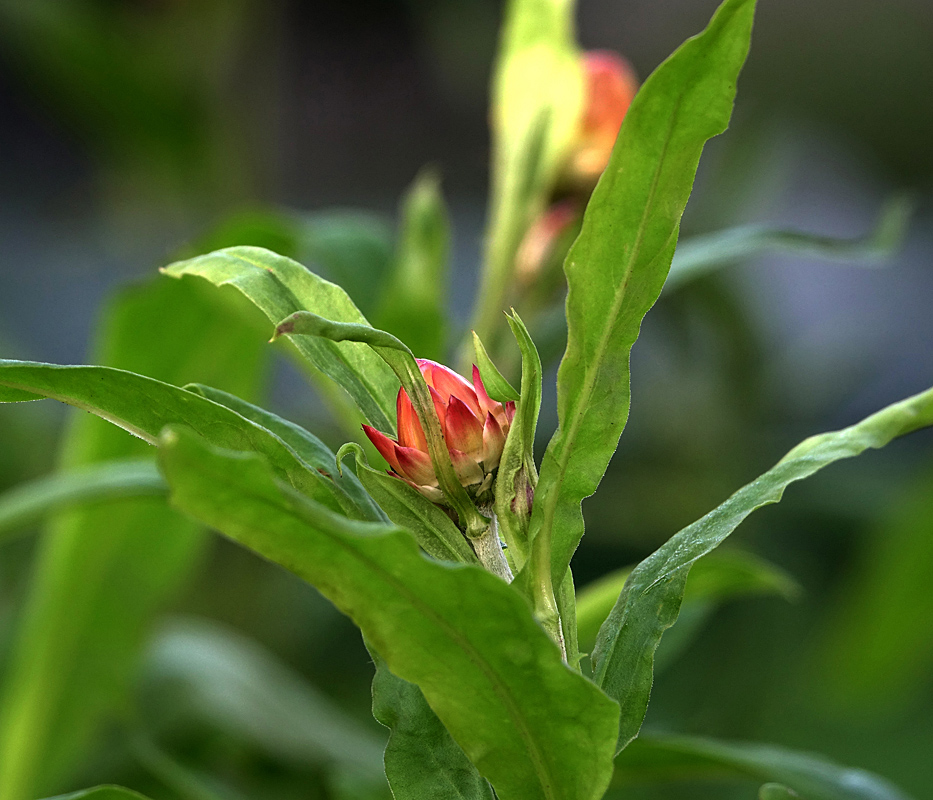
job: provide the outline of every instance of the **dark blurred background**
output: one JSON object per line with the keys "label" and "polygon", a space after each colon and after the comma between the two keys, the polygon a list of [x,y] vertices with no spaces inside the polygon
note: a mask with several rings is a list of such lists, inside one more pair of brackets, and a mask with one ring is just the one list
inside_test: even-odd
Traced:
{"label": "dark blurred background", "polygon": [[[0,0],[0,346],[3,356],[64,363],[84,362],[98,309],[116,287],[147,277],[237,213],[284,209],[313,212],[336,208],[365,210],[391,230],[400,196],[425,163],[440,168],[454,231],[453,317],[465,325],[480,257],[488,179],[488,88],[502,5],[490,0],[367,0],[307,3],[261,0]],[[805,435],[844,425],[933,382],[933,2],[921,0],[761,0],[749,62],[742,76],[733,128],[708,147],[684,224],[684,237],[748,222],[767,222],[824,234],[855,237],[870,229],[885,197],[907,188],[918,204],[903,250],[886,265],[869,267],[790,255],[763,256],[690,283],[665,297],[648,318],[634,356],[632,421],[599,495],[587,504],[588,534],[575,562],[578,585],[639,558],[766,468]],[[782,506],[762,512],[735,535],[736,542],[788,570],[803,586],[803,599],[751,598],[726,604],[658,680],[648,724],[661,729],[810,748],[884,774],[921,798],[933,796],[933,592],[933,437],[920,434],[793,488]],[[227,622],[259,640],[363,720],[371,668],[353,627],[298,581],[218,541],[175,609]],[[642,78],[711,16],[716,0],[580,0],[578,19],[582,45],[621,51]],[[0,489],[50,469],[64,412],[52,404],[0,408]],[[295,373],[279,364],[271,393],[275,410],[340,441]],[[1,631],[23,592],[32,545],[28,538],[0,550]],[[632,788],[625,797],[753,797],[751,784]],[[542,432],[555,420],[551,397]]]}

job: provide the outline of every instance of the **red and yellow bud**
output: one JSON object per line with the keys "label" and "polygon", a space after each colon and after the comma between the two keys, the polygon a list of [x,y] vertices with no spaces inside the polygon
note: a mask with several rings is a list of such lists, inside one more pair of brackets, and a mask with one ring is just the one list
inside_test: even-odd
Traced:
{"label": "red and yellow bud", "polygon": [[575,184],[594,185],[607,164],[624,117],[639,87],[634,71],[627,61],[617,54],[610,51],[589,51],[582,56],[585,78],[585,93],[584,110],[577,138],[573,148],[567,170],[569,180]]}
{"label": "red and yellow bud", "polygon": [[[418,365],[429,389],[456,475],[471,495],[478,499],[490,491],[494,474],[499,464],[506,437],[514,415],[514,403],[502,404],[491,399],[487,393],[477,368],[473,367],[472,386],[466,379],[444,366],[426,359],[418,359]],[[425,435],[412,403],[404,389],[400,388],[397,400],[397,441],[367,425],[363,426],[365,433],[392,468],[392,473],[408,483],[433,502],[444,503],[444,496],[439,486],[428,451]]]}

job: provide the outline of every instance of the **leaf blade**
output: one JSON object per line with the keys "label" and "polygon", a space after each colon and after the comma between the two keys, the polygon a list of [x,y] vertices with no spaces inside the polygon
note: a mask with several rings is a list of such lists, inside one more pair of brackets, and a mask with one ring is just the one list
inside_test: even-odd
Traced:
{"label": "leaf blade", "polygon": [[552,642],[533,621],[524,600],[499,579],[478,568],[446,565],[424,559],[407,533],[395,528],[340,518],[283,487],[255,455],[211,450],[181,430],[164,435],[159,460],[172,487],[175,504],[309,581],[351,616],[396,675],[419,685],[438,716],[504,800],[515,798],[567,798],[596,800],[606,788],[611,772],[605,735],[616,725],[617,707],[584,678],[566,668]]}
{"label": "leaf blade", "polygon": [[629,352],[638,335],[642,318],[657,300],[670,267],[682,213],[690,193],[699,157],[706,140],[724,131],[730,119],[737,77],[747,54],[755,0],[726,0],[703,33],[687,41],[647,79],[626,115],[609,164],[588,205],[581,232],[566,258],[568,345],[558,373],[558,430],[549,444],[542,465],[531,527],[533,546],[551,550],[552,580],[558,586],[583,533],[582,500],[595,491],[619,440],[628,412],[630,397]]}
{"label": "leaf blade", "polygon": [[738,491],[706,516],[681,531],[635,568],[608,619],[601,628],[594,653],[595,679],[623,708],[620,731],[620,750],[636,736],[644,718],[651,686],[652,655],[664,631],[676,621],[688,572],[694,562],[724,541],[747,516],[764,505],[779,502],[790,483],[806,478],[837,460],[856,456],[868,449],[882,447],[897,437],[933,424],[933,388],[886,408],[848,428],[811,437],[793,449],[770,470]]}

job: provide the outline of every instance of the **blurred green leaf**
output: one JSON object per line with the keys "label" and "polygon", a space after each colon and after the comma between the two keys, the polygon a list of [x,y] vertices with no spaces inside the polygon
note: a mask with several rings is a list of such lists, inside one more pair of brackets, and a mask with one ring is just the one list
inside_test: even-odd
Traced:
{"label": "blurred green leaf", "polygon": [[18,486],[0,495],[0,542],[19,530],[33,524],[49,514],[73,506],[144,495],[164,496],[167,488],[152,459],[124,459],[76,469],[44,477]]}
{"label": "blurred green leaf", "polygon": [[403,200],[401,235],[394,268],[388,277],[375,325],[395,335],[420,357],[443,361],[446,330],[446,306],[449,260],[449,217],[441,193],[439,176],[432,170],[423,170]]}
{"label": "blurred green leaf", "polygon": [[107,367],[85,366],[65,366],[0,360],[0,402],[7,402],[6,386],[16,391],[23,388],[69,404],[105,419],[153,445],[162,428],[172,423],[188,425],[214,444],[264,453],[274,467],[292,486],[334,509],[341,509],[360,518],[363,514],[346,495],[336,489],[335,483],[304,462],[277,436],[233,411],[198,394],[142,375]]}
{"label": "blurred green leaf", "polygon": [[895,196],[884,204],[873,231],[861,238],[845,239],[759,225],[745,226],[693,237],[680,243],[676,250],[665,290],[670,290],[726,264],[755,257],[771,252],[790,252],[802,255],[850,262],[874,264],[892,257],[903,243],[914,208],[913,200],[904,196]]}
{"label": "blurred green leaf", "polygon": [[[201,527],[169,508],[162,497],[120,499],[58,514],[43,531],[29,590],[22,610],[0,696],[0,796],[5,800],[27,800],[55,790],[62,777],[84,754],[103,722],[122,712],[141,645],[153,617],[175,592],[208,542]],[[238,325],[239,314],[209,291],[161,279],[119,294],[107,313],[95,347],[96,359],[123,369],[139,369],[168,381],[210,380],[249,397],[257,392],[264,349],[249,329]],[[76,414],[66,436],[61,459],[63,472],[117,459],[137,459],[153,453],[145,443],[90,415]],[[131,408],[141,401],[131,396],[124,399]]]}
{"label": "blurred green leaf", "polygon": [[385,754],[385,772],[396,800],[494,800],[495,796],[489,784],[477,771],[434,713],[417,686],[393,675],[379,655],[370,650],[377,668],[373,683],[373,716],[391,731]]}
{"label": "blurred green leaf", "polygon": [[619,709],[587,680],[566,668],[552,642],[534,622],[523,599],[498,578],[478,568],[429,561],[421,555],[409,534],[396,528],[339,517],[279,483],[255,454],[224,452],[209,448],[191,434],[177,429],[162,435],[159,460],[172,488],[173,503],[247,547],[288,568],[312,584],[358,624],[367,639],[398,676],[418,685],[436,713],[483,775],[490,779],[502,800],[539,798],[597,800],[608,784]]}
{"label": "blurred green leaf", "polygon": [[381,766],[383,742],[378,735],[349,716],[337,704],[259,645],[244,636],[208,620],[175,619],[163,626],[151,643],[144,665],[144,690],[154,703],[164,704],[169,696],[186,717],[205,720],[286,764],[308,765],[335,764],[380,782],[384,780]]}
{"label": "blurred green leaf", "polygon": [[48,798],[48,800],[149,800],[146,797],[131,790],[116,786],[99,786],[99,787],[88,789],[65,795],[59,795],[53,798]]}
{"label": "blurred green leaf", "polygon": [[[690,604],[705,604],[711,601],[717,602],[736,597],[759,594],[776,594],[792,600],[798,596],[801,587],[784,570],[748,552],[737,550],[730,550],[719,553],[712,553],[696,562],[687,580],[681,614],[685,613]],[[577,615],[581,647],[588,651],[592,648],[600,627],[607,618],[623,589],[624,583],[632,573],[633,567],[627,567],[610,573],[582,588],[577,599]]]}
{"label": "blurred green leaf", "polygon": [[933,616],[933,593],[930,586],[933,573],[933,471],[926,469],[897,494],[890,510],[881,520],[872,524],[855,564],[826,620],[820,638],[816,679],[820,688],[818,701],[860,717],[903,711],[928,686],[933,665],[933,638],[930,627]]}
{"label": "blurred green leaf", "polygon": [[509,0],[493,80],[492,119],[493,155],[490,209],[491,221],[486,243],[485,262],[472,326],[491,347],[505,307],[514,269],[515,254],[530,223],[543,208],[578,125],[584,102],[584,78],[574,27],[574,0]]}
{"label": "blurred green leaf", "polygon": [[[725,130],[731,115],[737,79],[748,51],[755,0],[726,0],[703,33],[687,41],[646,80],[627,113],[609,163],[589,202],[580,235],[565,260],[569,291],[567,302],[568,346],[558,374],[558,430],[546,449],[536,494],[530,533],[533,550],[543,549],[550,557],[553,584],[559,585],[584,531],[581,501],[594,493],[617,446],[630,406],[629,356],[643,318],[658,297],[668,273],[683,213],[705,141]],[[533,555],[529,562],[536,565],[541,560]]]}
{"label": "blurred green leaf", "polygon": [[595,681],[619,702],[622,708],[619,747],[624,747],[636,736],[644,718],[651,687],[653,655],[664,631],[676,621],[683,597],[687,576],[693,563],[723,542],[749,514],[761,506],[779,502],[788,484],[808,477],[837,460],[857,456],[867,449],[883,447],[893,439],[933,423],[933,393],[933,389],[887,407],[848,429],[812,436],[793,449],[772,469],[734,494],[720,506],[674,536],[634,569],[608,619],[601,627],[593,655]]}
{"label": "blurred green leaf", "polygon": [[768,783],[759,788],[759,800],[795,800],[801,796],[788,787],[777,783]]}
{"label": "blurred green leaf", "polygon": [[[317,276],[296,262],[261,248],[233,247],[170,265],[162,271],[175,278],[194,274],[218,286],[233,285],[264,313],[273,324],[277,324],[294,312],[309,311],[339,322],[369,325],[343,289]],[[383,432],[393,433],[398,381],[384,362],[368,348],[358,342],[336,342],[325,339],[304,337],[292,340],[297,350],[309,363],[343,387],[372,425]]]}
{"label": "blurred green leaf", "polygon": [[784,784],[806,800],[911,800],[908,796],[884,779],[866,771],[840,766],[821,756],[798,752],[771,745],[724,742],[703,738],[652,734],[640,736],[616,759],[618,780],[666,780],[689,777],[721,777],[724,773]]}

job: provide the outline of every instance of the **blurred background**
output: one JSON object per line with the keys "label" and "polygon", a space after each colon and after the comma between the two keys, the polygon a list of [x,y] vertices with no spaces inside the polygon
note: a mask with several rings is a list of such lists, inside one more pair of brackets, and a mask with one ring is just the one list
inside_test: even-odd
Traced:
{"label": "blurred background", "polygon": [[[453,232],[450,314],[465,327],[481,255],[488,180],[488,87],[503,4],[489,0],[368,0],[305,3],[283,0],[0,0],[0,355],[70,364],[107,358],[100,313],[120,287],[150,283],[157,267],[183,255],[226,244],[260,244],[283,250],[342,280],[364,311],[379,304],[378,273],[391,261],[399,199],[426,163],[440,170]],[[761,0],[749,62],[741,79],[733,129],[708,145],[684,223],[684,238],[746,223],[765,223],[847,238],[870,231],[886,197],[910,189],[918,204],[902,249],[883,266],[776,253],[729,265],[668,292],[649,316],[633,355],[633,407],[622,445],[597,497],[585,504],[588,532],[574,563],[578,586],[640,558],[765,469],[805,435],[846,425],[933,382],[933,4],[927,0]],[[718,603],[663,664],[647,721],[649,728],[812,749],[885,775],[919,798],[931,797],[933,727],[933,436],[921,433],[792,488],[783,505],[760,512],[736,533],[734,545],[767,559],[800,583],[795,601],[767,593]],[[144,628],[148,649],[126,694],[36,779],[36,790],[51,794],[106,780],[166,798],[359,797],[380,794],[336,756],[323,719],[338,719],[377,750],[382,731],[367,715],[372,666],[354,627],[300,581],[215,537],[194,547],[191,569],[168,586]],[[579,0],[581,45],[624,53],[642,79],[685,38],[704,28],[716,0]],[[240,358],[204,364],[176,379],[218,383],[263,402],[338,446],[343,435],[293,367],[258,353],[262,328]],[[0,490],[53,469],[68,415],[45,402],[0,407]],[[31,535],[0,543],[0,669],[12,675],[12,651],[42,537]],[[639,778],[614,789],[621,798],[752,798],[757,784],[727,777],[686,779],[675,786]],[[203,696],[227,663],[286,693],[266,702],[244,690],[231,701]],[[290,690],[311,704],[306,720],[258,722],[248,703],[287,712]],[[194,676],[198,642],[213,642],[200,685]],[[542,414],[542,449],[557,419],[550,394]],[[185,348],[184,332],[156,328],[169,347]]]}

